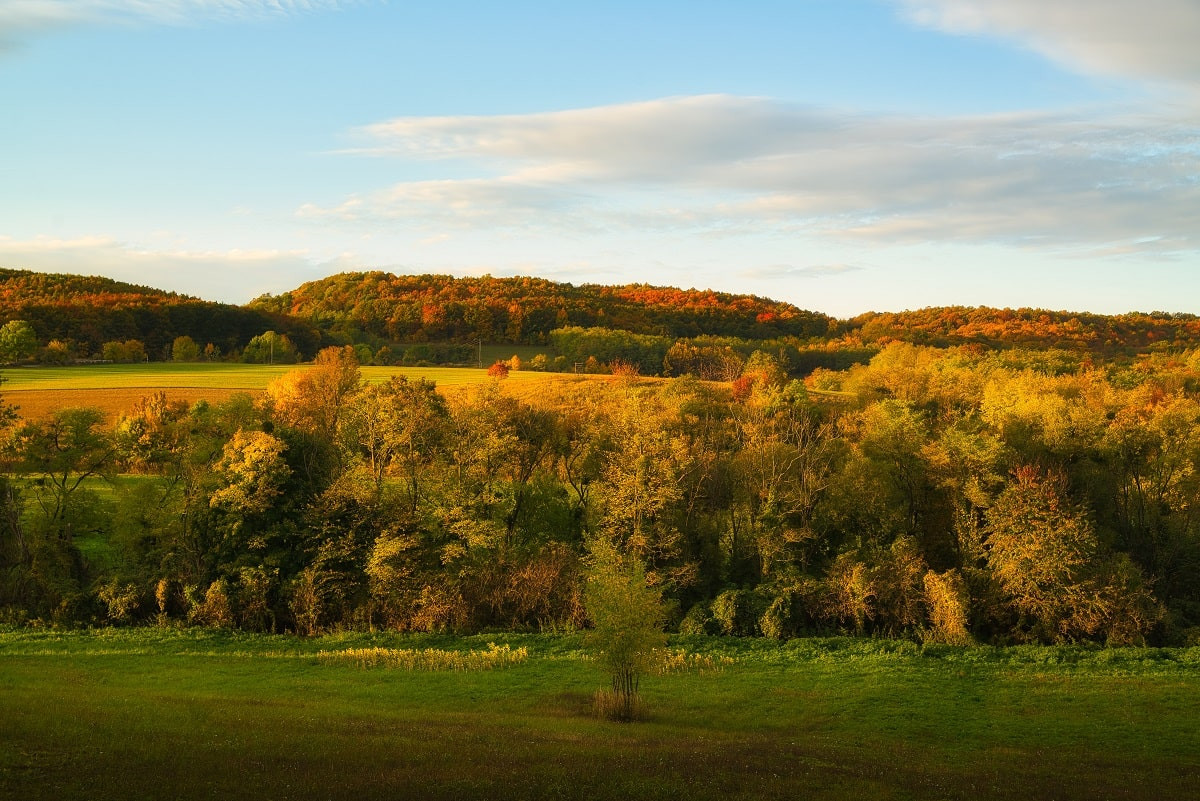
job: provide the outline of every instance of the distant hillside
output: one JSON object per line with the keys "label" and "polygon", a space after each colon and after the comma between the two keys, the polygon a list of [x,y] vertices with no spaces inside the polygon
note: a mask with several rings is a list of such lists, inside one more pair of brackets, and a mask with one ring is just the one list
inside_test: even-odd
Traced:
{"label": "distant hillside", "polygon": [[509,278],[394,275],[382,272],[343,273],[310,283],[278,296],[264,296],[249,304],[253,309],[301,318],[338,339],[357,340],[364,334],[388,341],[476,341],[533,344],[545,343],[551,330],[568,326],[599,327],[671,337],[728,336],[754,340],[787,337],[805,339],[827,337],[836,323],[833,318],[765,298],[692,289],[686,290],[639,285],[613,286],[575,285],[528,277]]}
{"label": "distant hillside", "polygon": [[846,322],[847,331],[869,345],[895,340],[939,347],[976,344],[991,348],[1025,347],[1035,349],[1056,348],[1107,354],[1128,353],[1169,347],[1180,349],[1200,346],[1200,316],[1159,312],[1110,315],[1022,308],[1014,310],[983,307],[935,307],[895,313],[866,313]]}
{"label": "distant hillside", "polygon": [[152,359],[160,359],[176,337],[187,335],[202,346],[211,342],[226,352],[243,347],[252,337],[271,329],[286,334],[308,355],[315,351],[320,340],[312,327],[257,309],[222,304],[101,277],[43,273],[0,268],[0,324],[16,319],[29,321],[41,343],[56,339],[74,341],[82,352],[95,353],[108,341],[134,339],[142,341]]}
{"label": "distant hillside", "polygon": [[[54,339],[75,341],[79,352],[97,354],[105,342],[141,339],[151,359],[164,358],[176,336],[188,335],[202,346],[212,342],[225,354],[242,348],[253,337],[271,329],[287,335],[307,358],[323,345],[338,343],[475,343],[540,345],[552,342],[551,331],[599,328],[654,338],[655,357],[640,359],[644,370],[657,373],[664,352],[677,340],[702,337],[698,345],[716,350],[730,345],[746,354],[758,347],[786,356],[792,370],[803,374],[816,366],[836,367],[865,359],[891,340],[940,347],[975,345],[989,349],[1055,349],[1106,356],[1200,347],[1200,316],[1159,312],[1104,315],[1079,312],[973,307],[936,307],[904,312],[870,312],[845,321],[759,296],[645,285],[576,285],[529,277],[509,278],[393,275],[385,272],[344,273],[308,283],[278,296],[264,295],[243,308],[105,278],[0,269],[0,324],[18,318],[31,323],[41,344]],[[606,355],[571,352],[571,359]]]}

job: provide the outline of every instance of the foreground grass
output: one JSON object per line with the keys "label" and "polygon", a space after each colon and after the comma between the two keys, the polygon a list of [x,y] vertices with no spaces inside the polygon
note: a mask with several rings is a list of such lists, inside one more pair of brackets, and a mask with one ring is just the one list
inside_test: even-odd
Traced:
{"label": "foreground grass", "polygon": [[[701,639],[676,640],[672,645],[735,659],[719,673],[680,673],[645,680],[650,720],[632,725],[601,722],[590,715],[590,696],[602,679],[580,652],[580,638],[502,635],[456,638],[355,635],[308,640],[204,632],[143,629],[76,633],[0,632],[0,798],[622,798],[923,798],[1192,799],[1200,776],[1200,651],[1094,651],[1062,648],[922,650],[908,643],[806,639],[787,644]],[[320,663],[318,651],[375,647],[483,650],[490,641],[529,649],[528,660],[500,671],[421,673]]]}

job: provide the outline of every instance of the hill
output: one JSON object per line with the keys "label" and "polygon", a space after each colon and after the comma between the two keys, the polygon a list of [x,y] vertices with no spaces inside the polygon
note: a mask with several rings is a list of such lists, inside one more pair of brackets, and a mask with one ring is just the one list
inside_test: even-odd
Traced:
{"label": "hill", "polygon": [[893,313],[870,312],[847,321],[847,331],[865,343],[879,344],[894,340],[939,347],[975,344],[994,349],[1018,347],[1036,349],[1054,348],[1112,355],[1167,348],[1185,349],[1200,346],[1200,319],[1197,315],[1159,312],[1112,315],[1024,308],[1014,310],[983,307],[931,307],[918,310]]}
{"label": "hill", "polygon": [[271,329],[287,335],[304,353],[314,353],[320,340],[313,327],[258,309],[218,303],[102,277],[44,273],[0,268],[0,323],[18,319],[30,322],[40,343],[55,340],[74,343],[77,354],[98,353],[105,342],[135,339],[142,341],[151,359],[161,359],[177,336],[190,336],[199,344],[213,343],[226,353],[241,348],[253,337]]}
{"label": "hill", "polygon": [[[870,312],[845,320],[755,295],[633,284],[618,286],[561,283],[535,277],[455,277],[443,275],[396,275],[380,271],[343,273],[307,283],[279,295],[265,295],[244,306],[229,305],[106,278],[0,269],[0,323],[20,318],[31,323],[41,345],[53,339],[74,342],[76,354],[98,354],[104,342],[138,339],[152,360],[167,358],[173,339],[186,334],[202,346],[212,342],[225,354],[240,350],[253,337],[271,329],[287,335],[306,358],[330,344],[456,343],[541,346],[554,345],[571,360],[584,361],[591,354],[603,363],[615,354],[625,361],[641,362],[645,373],[658,373],[665,353],[680,339],[716,355],[731,347],[744,358],[757,348],[776,354],[793,373],[804,374],[817,366],[838,368],[867,359],[890,341],[945,347],[968,345],[993,350],[1052,350],[1102,358],[1200,347],[1200,316],[1160,312],[1105,315],[1083,312],[977,307],[935,307],[899,312]],[[420,353],[422,359],[438,363],[463,360]]]}
{"label": "hill", "polygon": [[548,341],[551,330],[567,327],[601,327],[638,334],[685,338],[707,335],[759,340],[786,337],[808,339],[828,336],[836,321],[831,317],[765,298],[706,290],[665,288],[641,284],[619,286],[575,285],[528,277],[498,278],[489,276],[458,278],[442,275],[395,275],[383,272],[343,273],[306,284],[278,296],[265,295],[250,303],[252,309],[300,318],[337,339],[354,341],[366,336],[393,342],[439,341],[541,344]]}

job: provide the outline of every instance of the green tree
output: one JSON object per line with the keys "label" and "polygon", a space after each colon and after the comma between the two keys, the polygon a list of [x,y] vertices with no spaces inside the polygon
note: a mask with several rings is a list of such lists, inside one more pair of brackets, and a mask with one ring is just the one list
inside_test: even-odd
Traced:
{"label": "green tree", "polygon": [[144,344],[140,340],[131,339],[123,341],[112,341],[104,343],[102,350],[102,359],[117,363],[139,363],[147,361],[147,356]]}
{"label": "green tree", "polygon": [[620,554],[612,544],[601,538],[589,543],[590,554],[584,594],[585,607],[593,626],[586,640],[610,678],[610,690],[597,693],[597,709],[605,715],[620,720],[632,720],[637,717],[640,705],[638,692],[641,677],[653,667],[667,641],[663,630],[665,612],[659,591],[647,584],[645,568],[638,559]]}
{"label": "green tree", "polygon": [[22,361],[30,358],[36,353],[38,345],[37,339],[34,329],[26,320],[12,320],[0,327],[0,361],[8,363]]}
{"label": "green tree", "polygon": [[55,528],[69,527],[69,513],[74,506],[72,500],[89,478],[95,476],[109,476],[115,468],[115,449],[111,438],[101,427],[104,417],[100,410],[92,408],[70,408],[56,411],[47,421],[26,421],[14,431],[9,443],[9,452],[14,457],[17,472],[38,475],[36,498],[45,519]]}
{"label": "green tree", "polygon": [[97,409],[65,409],[55,412],[49,420],[24,422],[14,430],[6,448],[14,472],[35,477],[28,489],[32,502],[27,508],[28,531],[22,521],[16,497],[10,493],[4,501],[9,511],[7,525],[18,555],[19,594],[29,602],[27,608],[38,613],[50,612],[57,618],[74,618],[73,603],[82,597],[83,561],[73,539],[78,533],[108,525],[100,516],[98,499],[86,487],[86,481],[93,476],[108,476],[115,467],[111,438],[100,427],[104,415]]}
{"label": "green tree", "polygon": [[198,344],[188,335],[176,337],[172,344],[171,357],[174,362],[194,362],[201,361],[202,353]]}
{"label": "green tree", "polygon": [[389,383],[367,386],[348,404],[339,424],[339,436],[342,446],[361,459],[373,479],[377,498],[382,492],[384,478],[392,471],[400,474],[409,513],[415,513],[422,496],[423,474],[441,449],[448,435],[449,412],[444,399],[437,391],[434,384],[424,379],[410,381],[404,376],[393,376]]}
{"label": "green tree", "polygon": [[242,361],[246,363],[271,364],[293,364],[299,362],[299,355],[294,345],[286,335],[279,334],[274,331],[268,331],[251,339],[242,352]]}

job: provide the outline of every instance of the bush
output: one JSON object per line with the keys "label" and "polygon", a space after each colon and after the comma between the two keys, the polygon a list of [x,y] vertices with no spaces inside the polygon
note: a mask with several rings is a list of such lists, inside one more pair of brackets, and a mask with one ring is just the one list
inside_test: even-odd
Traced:
{"label": "bush", "polygon": [[756,636],[760,634],[759,623],[768,606],[767,600],[754,591],[738,589],[730,589],[719,594],[712,603],[712,615],[720,634],[736,636]]}
{"label": "bush", "polygon": [[969,594],[965,582],[957,570],[951,570],[940,574],[930,570],[924,576],[925,599],[928,605],[931,627],[923,638],[928,642],[955,645],[969,645],[972,639],[967,627],[969,603]]}
{"label": "bush", "polygon": [[689,635],[715,635],[719,633],[720,627],[713,617],[710,605],[706,602],[700,602],[692,606],[679,624],[678,630],[680,634]]}
{"label": "bush", "polygon": [[96,595],[106,608],[106,618],[108,622],[117,624],[131,622],[134,614],[140,603],[140,594],[138,589],[133,583],[122,583],[114,578],[98,587]]}

